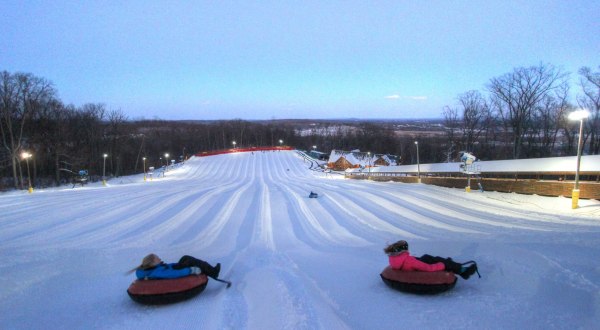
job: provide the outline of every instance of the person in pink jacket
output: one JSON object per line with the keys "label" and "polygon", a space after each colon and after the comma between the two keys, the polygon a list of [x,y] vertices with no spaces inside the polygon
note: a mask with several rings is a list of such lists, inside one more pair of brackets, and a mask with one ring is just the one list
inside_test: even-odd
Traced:
{"label": "person in pink jacket", "polygon": [[454,261],[450,258],[443,258],[426,254],[420,257],[411,256],[408,250],[408,244],[404,239],[385,247],[384,252],[389,256],[389,263],[392,269],[407,271],[420,271],[424,272],[447,271],[453,272],[466,280],[477,271],[479,277],[480,277],[476,262],[470,261],[461,264]]}

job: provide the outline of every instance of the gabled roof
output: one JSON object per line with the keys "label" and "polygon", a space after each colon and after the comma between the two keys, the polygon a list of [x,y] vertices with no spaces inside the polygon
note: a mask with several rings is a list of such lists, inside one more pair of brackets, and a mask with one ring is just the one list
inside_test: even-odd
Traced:
{"label": "gabled roof", "polygon": [[329,163],[335,163],[339,158],[343,157],[350,163],[354,165],[367,166],[373,166],[373,164],[377,158],[375,155],[370,155],[369,153],[357,151],[353,151],[349,152],[340,150],[332,150],[329,159]]}
{"label": "gabled roof", "polygon": [[378,158],[380,158],[387,162],[390,166],[397,165],[398,165],[398,161],[399,157],[394,155],[384,154],[379,154],[375,156]]}

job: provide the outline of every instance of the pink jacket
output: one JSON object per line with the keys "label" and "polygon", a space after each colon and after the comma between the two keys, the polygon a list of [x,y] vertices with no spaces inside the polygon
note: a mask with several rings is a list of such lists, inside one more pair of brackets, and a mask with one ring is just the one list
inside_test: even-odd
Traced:
{"label": "pink jacket", "polygon": [[393,254],[389,255],[389,263],[392,269],[402,270],[407,271],[421,271],[428,272],[441,271],[445,270],[444,264],[440,262],[433,264],[428,264],[421,261],[410,255],[409,251],[404,251],[398,254]]}

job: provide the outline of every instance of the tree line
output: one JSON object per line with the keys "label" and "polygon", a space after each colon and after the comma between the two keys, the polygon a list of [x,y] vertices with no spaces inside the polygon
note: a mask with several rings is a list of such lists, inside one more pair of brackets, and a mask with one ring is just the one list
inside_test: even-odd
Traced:
{"label": "tree line", "polygon": [[[469,91],[458,96],[456,105],[444,107],[444,134],[432,134],[427,127],[406,133],[393,121],[322,121],[284,120],[250,121],[242,120],[200,121],[130,120],[120,109],[110,110],[103,104],[90,103],[79,106],[64,103],[59,99],[57,90],[49,80],[27,73],[0,72],[0,132],[2,139],[0,154],[0,189],[24,189],[30,176],[36,186],[51,186],[69,182],[79,170],[87,170],[93,181],[105,176],[118,176],[143,172],[143,166],[161,167],[171,160],[182,160],[197,152],[232,148],[234,140],[237,147],[277,146],[281,143],[305,150],[316,149],[327,153],[334,149],[367,151],[400,155],[404,164],[416,163],[415,140],[419,140],[420,161],[424,163],[454,160],[460,149],[469,151],[486,160],[564,155],[573,155],[579,125],[567,120],[567,114],[577,107],[586,107],[592,114],[585,122],[584,138],[586,154],[598,154],[600,146],[600,73],[587,68],[579,70],[581,92],[575,105],[569,102],[568,74],[550,65],[539,66],[522,68],[490,80],[485,92]],[[22,152],[29,152],[33,157],[24,160]],[[31,168],[28,174],[26,164]]]}
{"label": "tree line", "polygon": [[456,106],[446,106],[443,113],[447,130],[447,139],[450,145],[462,150],[471,151],[485,159],[512,159],[570,155],[576,147],[579,130],[579,122],[569,121],[568,114],[579,108],[586,108],[590,113],[590,117],[584,120],[583,143],[584,151],[589,154],[598,154],[600,150],[600,67],[597,73],[586,67],[579,69],[579,80],[576,100],[570,101],[569,74],[551,65],[541,64],[537,66],[515,68],[512,72],[491,79],[483,92],[474,90],[458,95]]}

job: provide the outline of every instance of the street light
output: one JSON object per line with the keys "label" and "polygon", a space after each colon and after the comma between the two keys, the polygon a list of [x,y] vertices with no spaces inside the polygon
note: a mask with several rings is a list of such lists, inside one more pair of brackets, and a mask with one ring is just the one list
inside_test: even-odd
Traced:
{"label": "street light", "polygon": [[579,176],[581,157],[582,146],[583,124],[584,119],[588,118],[589,114],[587,110],[584,109],[571,112],[568,117],[571,120],[580,120],[580,126],[578,143],[577,156],[577,161],[575,179],[575,183],[574,188],[572,192],[572,209],[578,208],[578,202],[580,193],[579,186]]}
{"label": "street light", "polygon": [[28,192],[32,194],[33,190],[31,182],[30,172],[28,163],[28,159],[33,155],[27,152],[22,152],[21,157],[26,160],[28,177]]}
{"label": "street light", "polygon": [[417,155],[417,159],[418,177],[418,183],[421,183],[420,167],[419,154],[419,148],[418,141],[415,141]]}
{"label": "street light", "polygon": [[282,146],[283,140],[281,139],[279,139],[280,148]]}
{"label": "street light", "polygon": [[371,156],[370,152],[367,152],[368,158],[368,162],[369,166],[368,171],[368,177],[370,178],[371,161]]}
{"label": "street light", "polygon": [[144,177],[144,181],[146,181],[146,157],[143,157],[143,167]]}
{"label": "street light", "polygon": [[233,145],[234,150],[236,147],[236,141],[233,141],[232,143]]}
{"label": "street light", "polygon": [[109,156],[105,153],[104,155],[103,153],[103,173],[102,180],[103,186],[106,186],[105,169],[106,158]]}
{"label": "street light", "polygon": [[165,171],[165,173],[168,169],[169,159],[169,155],[170,157],[169,153],[165,153],[166,162]]}

